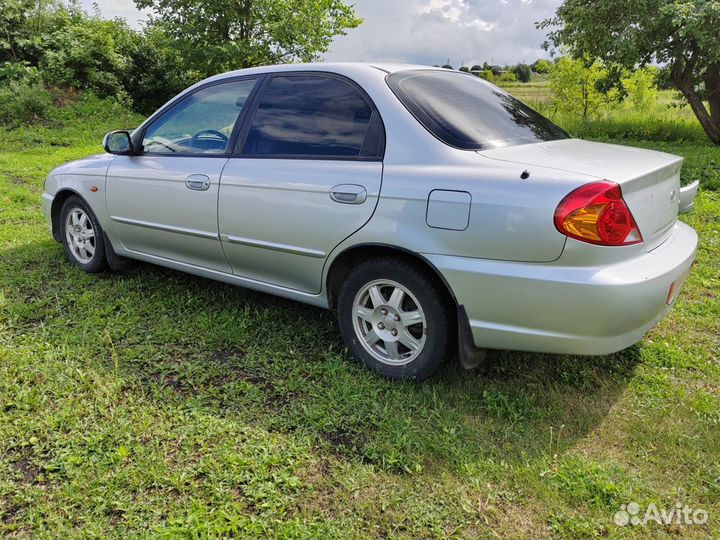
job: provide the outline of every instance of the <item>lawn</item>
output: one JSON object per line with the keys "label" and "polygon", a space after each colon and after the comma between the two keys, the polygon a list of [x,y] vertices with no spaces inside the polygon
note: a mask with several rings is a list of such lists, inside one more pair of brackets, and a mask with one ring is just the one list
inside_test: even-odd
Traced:
{"label": "lawn", "polygon": [[[87,538],[321,537],[366,538],[493,537],[664,537],[703,538],[720,534],[720,301],[720,150],[700,140],[668,142],[622,141],[686,156],[684,180],[700,177],[703,185],[694,213],[683,217],[701,236],[698,262],[673,311],[638,345],[609,357],[582,357],[496,352],[489,373],[465,372],[453,364],[425,384],[391,383],[367,372],[350,360],[330,312],[144,264],[124,274],[87,275],[67,263],[46,229],[39,204],[44,176],[57,164],[98,151],[103,132],[136,124],[141,119],[118,108],[100,113],[96,106],[63,111],[49,124],[0,131],[0,537]],[[672,510],[677,501],[708,513],[708,522],[697,525],[616,526],[612,516],[630,501]]]}

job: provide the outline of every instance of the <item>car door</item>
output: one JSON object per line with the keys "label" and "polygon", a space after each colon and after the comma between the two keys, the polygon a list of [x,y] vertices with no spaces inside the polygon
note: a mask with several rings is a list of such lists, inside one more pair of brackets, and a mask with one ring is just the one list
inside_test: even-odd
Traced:
{"label": "car door", "polygon": [[141,152],[137,155],[117,156],[108,169],[106,187],[106,201],[114,232],[125,247],[130,250],[229,273],[230,267],[221,247],[217,222],[217,206],[220,176],[231,152],[237,133],[238,120],[258,78],[246,78],[208,85],[193,92],[152,120],[144,129]]}
{"label": "car door", "polygon": [[358,86],[339,76],[314,73],[283,73],[273,75],[266,80],[238,142],[238,155],[230,159],[222,174],[218,207],[220,235],[225,253],[236,275],[312,293],[320,292],[323,265],[332,249],[369,220],[377,203],[382,179],[382,157],[384,150],[384,129],[379,114],[370,100]]}

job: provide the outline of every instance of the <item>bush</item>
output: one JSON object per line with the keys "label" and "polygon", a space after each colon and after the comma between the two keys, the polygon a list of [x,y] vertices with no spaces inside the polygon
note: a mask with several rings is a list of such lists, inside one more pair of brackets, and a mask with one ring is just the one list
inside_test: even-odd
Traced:
{"label": "bush", "polygon": [[34,123],[46,119],[53,107],[52,97],[40,82],[16,81],[10,81],[0,86],[0,122],[7,127],[12,127],[24,123]]}
{"label": "bush", "polygon": [[26,62],[4,62],[0,68],[0,84],[7,83],[11,81],[24,81],[28,83],[42,83],[42,78],[38,69]]}
{"label": "bush", "polygon": [[500,76],[496,79],[500,82],[514,82],[518,79],[517,78],[515,74],[511,72],[507,72],[500,74]]}
{"label": "bush", "polygon": [[519,64],[514,67],[512,71],[520,82],[530,82],[531,78],[531,69],[529,65],[523,64]]}
{"label": "bush", "polygon": [[477,76],[481,78],[490,82],[492,82],[496,79],[492,71],[488,69],[486,69],[477,74]]}
{"label": "bush", "polygon": [[637,69],[628,77],[622,80],[622,84],[627,94],[627,98],[632,104],[635,109],[641,111],[647,111],[657,102],[658,90],[656,86],[656,70],[652,68]]}

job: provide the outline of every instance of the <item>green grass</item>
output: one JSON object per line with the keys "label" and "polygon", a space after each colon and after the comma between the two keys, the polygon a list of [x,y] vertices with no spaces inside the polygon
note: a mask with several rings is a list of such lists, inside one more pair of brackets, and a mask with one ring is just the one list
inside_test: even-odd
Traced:
{"label": "green grass", "polygon": [[[89,276],[69,265],[47,230],[38,204],[44,175],[57,164],[101,150],[98,141],[108,129],[135,125],[140,119],[119,109],[102,114],[90,106],[78,112],[65,111],[48,126],[33,126],[0,133],[0,511],[0,537],[45,538],[364,537],[383,538],[476,537],[707,537],[720,532],[720,220],[720,196],[707,188],[700,194],[695,212],[684,219],[701,234],[699,260],[674,310],[638,345],[612,356],[591,358],[503,352],[495,354],[488,374],[466,373],[451,364],[435,378],[422,384],[393,384],[364,371],[348,357],[330,312],[148,265],[120,275]],[[612,518],[623,502],[671,506],[678,500],[710,512],[706,526],[617,527]],[[702,177],[706,188],[717,182],[718,150],[702,142],[631,143],[686,155],[686,169]]]}
{"label": "green grass", "polygon": [[572,134],[576,136],[603,140],[608,139],[629,141],[640,140],[659,142],[691,142],[700,146],[709,146],[706,135],[688,105],[682,106],[677,91],[659,90],[656,102],[649,110],[637,111],[628,101],[605,106],[585,121],[577,114],[560,113],[554,109],[552,102],[552,92],[545,78],[527,83],[516,82],[510,83],[500,83],[503,88],[519,99],[529,104],[562,126]]}
{"label": "green grass", "polygon": [[689,107],[678,107],[677,91],[659,90],[657,102],[648,111],[637,111],[627,102],[604,108],[584,122],[578,115],[560,114],[551,107],[551,92],[546,79],[540,79],[527,83],[515,82],[501,84],[508,92],[544,113],[574,136],[605,142],[636,146],[658,150],[684,156],[686,161],[682,171],[683,184],[699,179],[706,191],[720,191],[720,149],[710,142]]}

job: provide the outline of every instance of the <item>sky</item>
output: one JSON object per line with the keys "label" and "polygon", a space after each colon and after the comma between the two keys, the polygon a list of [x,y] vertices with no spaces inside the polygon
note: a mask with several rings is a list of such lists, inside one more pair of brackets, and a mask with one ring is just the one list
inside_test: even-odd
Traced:
{"label": "sky", "polygon": [[[541,48],[546,33],[535,28],[535,22],[552,16],[562,0],[354,0],[357,13],[365,20],[360,27],[348,31],[347,35],[337,37],[324,57],[327,61],[381,61],[441,65],[447,62],[454,66],[481,64],[484,60],[494,64],[532,63],[535,59],[548,57],[548,53]],[[105,18],[124,17],[133,27],[140,27],[148,12],[138,12],[132,0],[95,0]],[[94,0],[83,0],[84,7],[91,9]]]}

